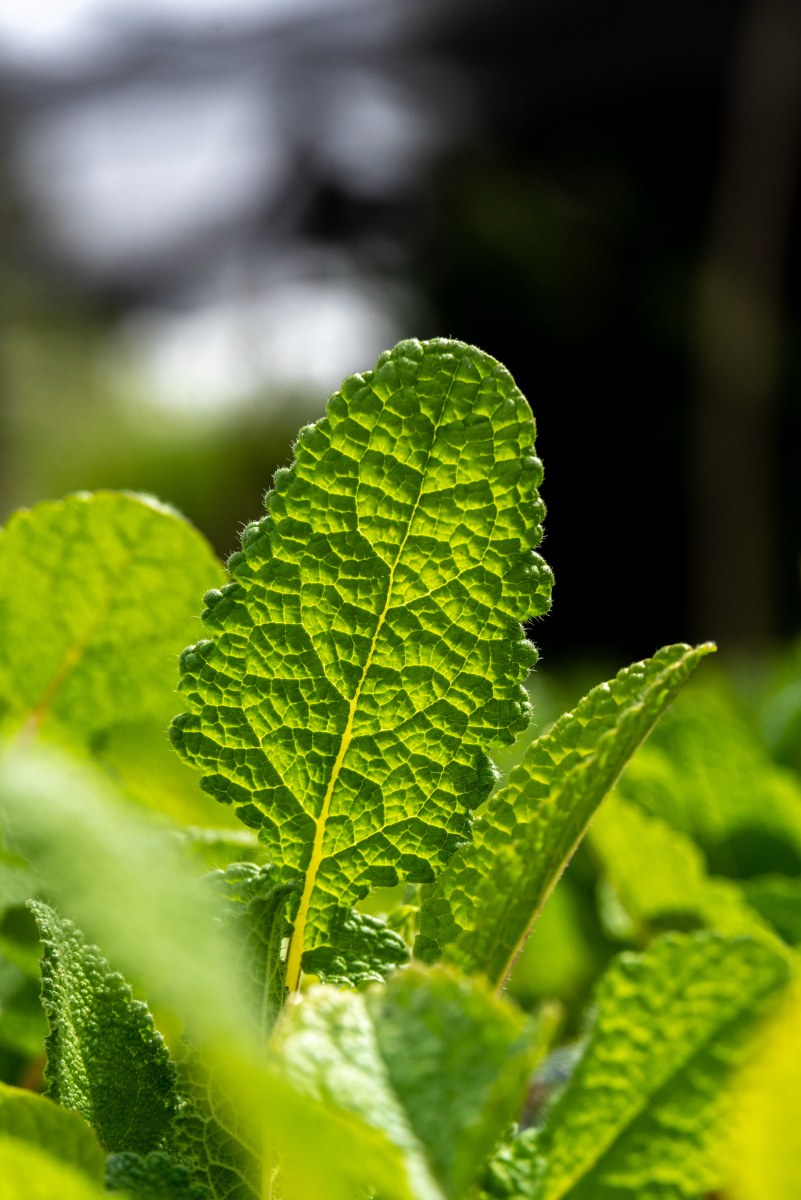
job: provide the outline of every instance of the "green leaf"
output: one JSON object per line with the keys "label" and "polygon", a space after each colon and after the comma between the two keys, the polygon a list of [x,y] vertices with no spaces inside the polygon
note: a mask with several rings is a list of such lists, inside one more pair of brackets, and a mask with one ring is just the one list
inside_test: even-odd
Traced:
{"label": "green leaf", "polygon": [[430,962],[442,955],[469,973],[482,973],[498,985],[508,974],[532,926],[595,813],[633,752],[652,728],[689,674],[714,647],[708,643],[693,649],[681,644],[663,648],[652,658],[621,671],[614,680],[594,688],[571,713],[564,714],[549,732],[530,745],[519,765],[510,774],[508,783],[491,801],[486,812],[473,827],[473,843],[456,853],[421,910],[421,933],[415,945],[416,956]]}
{"label": "green leaf", "polygon": [[0,1187],[3,1200],[102,1200],[106,1193],[79,1171],[46,1152],[40,1147],[12,1137],[0,1136]]}
{"label": "green leaf", "polygon": [[723,1130],[726,1161],[726,1196],[736,1200],[796,1200],[801,1193],[801,1143],[798,1133],[801,1122],[801,995],[796,984],[766,1027],[762,1028],[753,1051],[734,1080],[729,1097],[730,1111]]}
{"label": "green leaf", "polygon": [[172,1159],[165,1153],[155,1151],[144,1157],[128,1152],[123,1152],[109,1155],[107,1160],[105,1182],[107,1192],[125,1192],[131,1200],[211,1200],[211,1194],[205,1186],[193,1182],[187,1167]]}
{"label": "green leaf", "polygon": [[458,341],[405,342],[380,357],[374,371],[351,377],[329,401],[326,418],[300,432],[293,467],[279,471],[266,501],[269,515],[243,531],[242,550],[228,561],[235,583],[206,597],[204,620],[214,639],[190,647],[182,657],[182,688],[190,710],[172,723],[172,738],[181,756],[204,771],[204,787],[256,829],[278,867],[305,876],[287,965],[289,987],[297,986],[303,952],[333,945],[332,929],[372,885],[429,881],[470,833],[470,813],[486,799],[496,776],[487,752],[510,743],[528,724],[529,704],[521,684],[536,656],[519,623],[548,609],[552,573],[532,550],[542,538],[541,463],[532,453],[535,430],[529,408],[507,371],[491,357]]}
{"label": "green leaf", "polygon": [[128,1150],[143,1154],[158,1147],[168,1131],[175,1107],[174,1072],[166,1047],[144,1003],[132,999],[131,989],[119,974],[113,972],[96,947],[88,945],[70,921],[60,919],[48,905],[33,901],[31,907],[37,919],[45,951],[42,967],[42,997],[51,1030],[46,1040],[48,1093],[59,1105],[79,1111],[93,1127],[106,1152]]}
{"label": "green leaf", "polygon": [[418,966],[393,976],[385,993],[372,993],[367,1004],[374,1020],[379,1050],[387,1068],[389,1082],[407,1115],[410,1126],[425,1149],[434,1174],[448,1197],[464,1196],[507,1124],[518,1115],[538,1049],[530,1021],[508,1003],[496,1000],[479,981],[469,981],[446,967],[428,971]]}
{"label": "green leaf", "polygon": [[323,947],[307,952],[304,958],[304,969],[318,976],[321,982],[339,986],[359,987],[383,981],[391,971],[409,962],[409,953],[403,938],[396,932],[388,928],[386,923],[376,917],[350,910],[345,919],[333,927],[333,940],[337,948]]}
{"label": "green leaf", "polygon": [[681,929],[709,927],[728,936],[747,935],[764,940],[780,954],[783,948],[771,929],[746,902],[741,888],[731,880],[708,877],[703,856],[691,840],[657,818],[648,815],[613,792],[593,823],[588,836],[590,846],[602,864],[606,881],[613,887],[626,912],[654,932],[671,927]]}
{"label": "green leaf", "polygon": [[11,1137],[39,1146],[53,1156],[75,1168],[97,1183],[102,1183],[104,1176],[104,1156],[91,1129],[79,1114],[60,1107],[51,1100],[29,1091],[0,1084],[0,1138]]}
{"label": "green leaf", "polygon": [[713,678],[696,684],[681,695],[647,743],[635,757],[618,785],[622,795],[700,843],[712,871],[734,877],[751,877],[776,870],[790,876],[801,875],[801,785],[796,774],[773,764],[748,721],[743,718],[727,686]]}
{"label": "green leaf", "polygon": [[773,925],[784,940],[791,945],[798,945],[801,941],[801,879],[788,877],[778,874],[770,874],[742,882],[742,890],[748,904]]}
{"label": "green leaf", "polygon": [[182,1161],[186,1163],[193,1182],[207,1188],[214,1200],[261,1200],[263,1169],[263,1148],[261,1131],[257,1120],[250,1119],[231,1091],[229,1081],[196,1051],[190,1050],[178,1064],[177,1087],[180,1098],[180,1106],[173,1125],[173,1144]]}
{"label": "green leaf", "polygon": [[608,969],[597,990],[597,1015],[591,1039],[568,1085],[552,1109],[536,1147],[541,1166],[535,1200],[622,1200],[653,1196],[673,1200],[702,1195],[721,1184],[716,1152],[722,1085],[742,1053],[748,1031],[767,998],[787,979],[787,962],[763,944],[747,938],[728,940],[716,934],[703,933],[691,936],[670,934],[654,942],[644,955],[625,953]]}
{"label": "green leaf", "polygon": [[198,592],[219,582],[222,573],[205,539],[175,512],[149,497],[110,492],[78,494],[13,514],[0,534],[0,709],[5,708],[4,728],[11,731],[26,723],[59,740],[86,747],[116,724],[153,717],[166,721],[174,682],[174,658],[191,633]]}

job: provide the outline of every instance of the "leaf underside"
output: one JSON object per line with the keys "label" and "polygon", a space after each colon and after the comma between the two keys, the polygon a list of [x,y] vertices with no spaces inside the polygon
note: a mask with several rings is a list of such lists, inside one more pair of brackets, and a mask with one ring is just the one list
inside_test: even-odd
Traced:
{"label": "leaf underside", "polygon": [[505,978],[529,930],[596,811],[626,763],[701,658],[714,649],[709,643],[694,649],[682,644],[662,648],[653,658],[626,668],[616,678],[593,689],[572,712],[561,717],[550,732],[533,742],[503,788],[473,826],[473,842],[456,853],[421,909],[421,933],[415,945],[415,956],[429,962],[443,956],[468,973],[484,973],[495,985]]}
{"label": "leaf underside", "polygon": [[51,1031],[46,1038],[48,1095],[63,1107],[76,1110],[90,1123],[105,1150],[147,1153],[157,1148],[167,1134],[175,1106],[174,1070],[162,1037],[156,1030],[145,1004],[132,998],[131,990],[118,973],[113,972],[96,947],[88,945],[71,921],[60,919],[51,908],[42,902],[30,902],[44,946],[42,965],[42,998]]}
{"label": "leaf underside", "polygon": [[332,930],[372,885],[430,881],[470,833],[470,813],[487,797],[496,776],[487,752],[510,743],[528,724],[529,708],[522,682],[537,656],[519,623],[548,609],[552,573],[532,549],[542,540],[541,464],[533,453],[535,427],[527,404],[507,371],[491,357],[459,341],[403,342],[379,358],[374,371],[349,378],[329,402],[326,418],[299,433],[294,466],[278,472],[266,502],[269,515],[245,529],[242,550],[228,562],[235,583],[208,596],[204,620],[215,640],[198,643],[182,655],[182,689],[190,710],[174,721],[170,734],[180,755],[204,771],[204,787],[258,831],[279,869],[304,875],[290,952],[289,985],[297,984],[303,951],[333,946]]}

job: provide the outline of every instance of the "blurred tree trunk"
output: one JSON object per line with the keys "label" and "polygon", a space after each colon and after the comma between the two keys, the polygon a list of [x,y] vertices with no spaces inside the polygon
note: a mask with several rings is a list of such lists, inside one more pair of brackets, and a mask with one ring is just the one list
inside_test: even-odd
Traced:
{"label": "blurred tree trunk", "polygon": [[767,646],[774,631],[773,444],[775,404],[780,381],[784,268],[794,200],[801,124],[801,0],[757,0],[745,10],[732,76],[726,136],[699,296],[696,405],[693,452],[694,551],[693,576],[696,633],[717,640],[724,649],[758,650]]}

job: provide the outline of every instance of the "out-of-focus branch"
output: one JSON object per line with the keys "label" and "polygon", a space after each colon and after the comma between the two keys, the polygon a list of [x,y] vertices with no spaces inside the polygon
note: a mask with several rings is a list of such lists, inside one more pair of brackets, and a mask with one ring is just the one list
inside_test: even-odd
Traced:
{"label": "out-of-focus branch", "polygon": [[781,366],[782,294],[786,253],[795,190],[801,126],[801,2],[797,0],[756,0],[745,14],[733,70],[727,134],[700,288],[697,354],[698,384],[693,452],[694,548],[693,570],[695,618],[698,635],[717,639],[725,649],[758,649],[767,645],[774,630],[774,594],[772,460],[773,420]]}

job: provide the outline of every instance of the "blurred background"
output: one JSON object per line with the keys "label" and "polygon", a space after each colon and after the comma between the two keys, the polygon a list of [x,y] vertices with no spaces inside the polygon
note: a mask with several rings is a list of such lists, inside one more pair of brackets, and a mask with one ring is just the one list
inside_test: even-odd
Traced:
{"label": "blurred background", "polygon": [[546,553],[557,579],[553,613],[533,631],[548,664],[591,658],[612,665],[651,653],[662,642],[712,636],[726,648],[755,652],[801,627],[801,274],[796,176],[801,132],[801,19],[793,0],[651,0],[280,0],[0,0],[0,506],[5,511],[71,490],[109,487],[148,490],[175,504],[204,531],[222,556],[233,551],[300,424],[321,415],[327,394],[402,336],[450,335],[475,343],[507,363],[533,406],[546,473]]}

